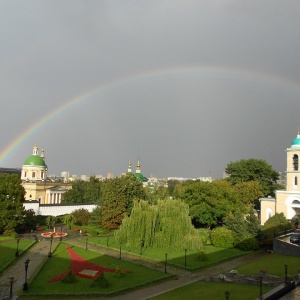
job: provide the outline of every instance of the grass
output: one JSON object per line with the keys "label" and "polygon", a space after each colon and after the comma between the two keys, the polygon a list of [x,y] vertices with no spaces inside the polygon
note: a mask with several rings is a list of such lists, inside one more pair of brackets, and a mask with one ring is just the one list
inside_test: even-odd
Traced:
{"label": "grass", "polygon": [[[188,297],[189,300],[207,299],[220,300],[225,300],[225,291],[229,291],[230,295],[229,299],[236,299],[251,300],[255,299],[259,297],[260,291],[259,286],[239,284],[235,284],[223,282],[214,282],[200,281],[174,290],[152,298],[150,299],[155,300],[169,300],[184,299]],[[271,287],[263,287],[262,292],[265,293],[272,289]]]}
{"label": "grass", "polygon": [[[1,237],[0,240],[0,251],[1,255],[0,262],[0,271],[2,271],[10,264],[17,259],[15,255],[17,248],[17,240],[11,237]],[[36,243],[32,240],[28,239],[20,239],[18,248],[20,257],[32,244]]]}
{"label": "grass", "polygon": [[[226,260],[248,253],[234,248],[228,249],[217,248],[213,246],[204,246],[204,250],[206,255],[207,260],[199,260],[199,251],[195,250],[192,251],[188,250],[185,258],[185,253],[184,249],[180,251],[180,250],[165,249],[155,248],[140,248],[128,247],[122,244],[121,250],[123,255],[127,253],[139,256],[142,252],[142,257],[157,261],[164,262],[167,254],[167,263],[183,268],[187,268],[191,270],[194,270],[212,265],[220,262]],[[108,237],[88,237],[88,243],[100,245],[106,247],[116,250],[120,250],[120,246],[116,241],[115,243],[114,237],[106,238]],[[85,242],[85,239],[81,239],[82,242]]]}
{"label": "grass", "polygon": [[250,263],[244,265],[237,268],[236,269],[240,274],[245,275],[249,275],[258,274],[262,270],[267,270],[267,274],[283,277],[285,276],[285,270],[284,265],[287,264],[288,266],[288,276],[293,276],[300,273],[300,264],[299,257],[289,256],[285,256],[277,254],[270,254],[262,258]]}
{"label": "grass", "polygon": [[105,277],[111,285],[105,288],[97,286],[98,287],[91,287],[93,280],[76,276],[76,284],[67,284],[60,281],[48,282],[48,280],[62,273],[70,267],[70,258],[66,248],[66,243],[62,242],[56,249],[51,259],[49,258],[30,284],[30,289],[26,294],[30,296],[37,296],[44,297],[48,295],[54,296],[63,295],[67,296],[70,295],[107,295],[151,283],[169,277],[169,276],[161,272],[128,262],[124,261],[95,252],[78,247],[69,245],[76,253],[91,262],[96,264],[114,269],[119,263],[122,270],[129,270],[133,272],[127,273],[124,277],[118,278],[112,273],[105,272]]}

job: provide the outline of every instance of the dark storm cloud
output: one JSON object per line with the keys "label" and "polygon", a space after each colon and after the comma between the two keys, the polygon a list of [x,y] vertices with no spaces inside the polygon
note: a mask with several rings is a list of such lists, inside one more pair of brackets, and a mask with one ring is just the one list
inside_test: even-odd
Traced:
{"label": "dark storm cloud", "polygon": [[33,143],[45,148],[49,172],[58,174],[65,170],[78,174],[105,174],[112,171],[116,176],[125,171],[129,160],[133,161],[133,170],[139,157],[142,164],[142,172],[147,176],[182,176],[187,177],[206,176],[221,177],[223,170],[230,161],[252,157],[265,159],[279,171],[285,171],[285,150],[297,133],[300,89],[299,53],[300,3],[293,1],[274,1],[270,2],[252,1],[174,1],[1,1],[0,6],[0,30],[1,42],[0,55],[1,117],[0,152],[4,149],[22,133],[59,107],[82,94],[100,87],[94,95],[83,99],[79,104],[66,110],[31,133],[1,161],[1,166],[20,167],[27,155],[31,154]]}

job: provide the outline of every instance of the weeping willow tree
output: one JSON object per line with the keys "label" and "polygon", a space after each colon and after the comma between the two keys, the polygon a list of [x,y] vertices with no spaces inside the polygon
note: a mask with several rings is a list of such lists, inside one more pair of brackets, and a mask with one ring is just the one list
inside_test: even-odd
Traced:
{"label": "weeping willow tree", "polygon": [[157,248],[188,249],[193,250],[202,248],[202,242],[198,232],[193,226],[189,214],[189,208],[187,204],[178,200],[166,199],[168,200],[159,200],[156,205],[152,205],[145,201],[139,201],[135,202],[130,216],[123,219],[122,224],[116,234],[116,239],[122,244],[133,247],[141,247],[139,246]]}

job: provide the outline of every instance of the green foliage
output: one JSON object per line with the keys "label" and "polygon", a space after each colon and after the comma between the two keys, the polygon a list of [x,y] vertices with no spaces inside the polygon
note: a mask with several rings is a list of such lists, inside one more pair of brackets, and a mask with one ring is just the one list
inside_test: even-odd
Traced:
{"label": "green foliage", "polygon": [[192,218],[194,223],[203,226],[211,227],[212,225],[216,225],[221,222],[226,215],[231,211],[239,209],[247,209],[241,205],[237,192],[233,190],[231,184],[224,180],[218,180],[211,182],[204,182],[196,181],[185,185],[182,194],[182,199],[189,205]]}
{"label": "green foliage", "polygon": [[259,243],[257,239],[253,237],[249,236],[248,237],[247,239],[246,235],[243,240],[239,241],[235,246],[237,248],[244,251],[251,251],[258,250],[259,248]]}
{"label": "green foliage", "polygon": [[105,180],[103,183],[103,203],[101,207],[101,227],[108,229],[118,229],[123,219],[125,215],[130,215],[134,200],[137,199],[145,199],[146,195],[142,183],[135,178],[134,174],[126,174],[126,175],[113,179]]}
{"label": "green foliage", "polygon": [[136,201],[132,210],[131,216],[124,218],[121,226],[116,235],[117,240],[121,243],[126,243],[126,245],[136,247],[150,247],[178,249],[198,249],[202,248],[202,242],[198,232],[191,224],[191,219],[189,216],[189,210],[187,205],[181,201],[177,200],[166,199],[158,201],[157,205],[152,205],[145,201]]}
{"label": "green foliage", "polygon": [[91,287],[95,287],[98,286],[106,288],[107,287],[110,285],[108,281],[105,277],[104,273],[103,273],[99,276],[92,282]]}
{"label": "green foliage", "polygon": [[271,195],[274,196],[274,192],[278,186],[276,182],[279,178],[279,173],[274,170],[265,160],[250,158],[252,159],[244,159],[234,162],[229,163],[224,171],[230,176],[226,179],[234,185],[243,182],[256,181],[260,183],[263,194],[265,196]]}
{"label": "green foliage", "polygon": [[117,265],[115,269],[115,271],[114,276],[118,278],[121,278],[125,276],[125,273],[122,272],[121,267],[120,265]]}
{"label": "green foliage", "polygon": [[239,194],[240,200],[243,204],[247,206],[252,207],[256,204],[259,199],[260,198],[264,196],[263,190],[260,182],[258,181],[245,181],[247,182],[242,181],[244,182],[239,182],[234,185],[233,187],[237,192]]}
{"label": "green foliage", "polygon": [[74,225],[75,218],[73,214],[68,214],[64,216],[63,219],[63,223],[68,226],[68,229],[71,230],[72,225]]}
{"label": "green foliage", "polygon": [[66,275],[61,281],[62,283],[71,284],[76,282],[77,281],[76,277],[73,273],[71,269],[69,269],[67,274]]}
{"label": "green foliage", "polygon": [[74,225],[82,226],[87,225],[89,224],[90,214],[88,210],[81,208],[83,209],[78,209],[72,212],[72,214],[74,218]]}
{"label": "green foliage", "polygon": [[15,174],[2,174],[1,172],[0,177],[0,229],[0,233],[6,230],[13,231],[24,223],[24,217],[23,219],[24,211],[23,202],[25,198],[25,191],[23,187],[19,176]]}
{"label": "green foliage", "polygon": [[[260,227],[259,222],[257,218],[254,214],[253,209],[250,209],[249,214],[246,215],[239,211],[237,211],[234,213],[229,213],[227,217],[224,220],[226,228],[230,229],[232,231],[234,238],[236,247],[246,247],[238,245],[247,245],[246,241],[250,240],[255,239],[258,233]],[[251,241],[247,244],[253,244]],[[251,248],[246,250],[252,250]],[[247,249],[242,249],[245,250]]]}
{"label": "green foliage", "polygon": [[288,221],[284,215],[283,213],[276,213],[276,214],[269,218],[262,227],[262,234],[265,240],[266,239],[272,239],[276,234],[281,233],[292,228],[292,226]]}
{"label": "green foliage", "polygon": [[208,260],[206,253],[204,250],[200,250],[199,253],[198,258],[200,261],[204,261]]}
{"label": "green foliage", "polygon": [[89,235],[94,236],[98,235],[98,232],[96,230],[92,228],[88,228],[87,231]]}
{"label": "green foliage", "polygon": [[54,216],[48,216],[46,219],[46,224],[48,227],[49,230],[51,227],[53,228],[56,222],[56,217]]}
{"label": "green foliage", "polygon": [[62,199],[62,203],[95,203],[100,205],[102,202],[102,182],[94,176],[91,176],[89,180],[90,181],[77,180],[72,183],[72,189],[68,190],[67,192],[63,194]]}
{"label": "green foliage", "polygon": [[203,244],[208,245],[211,243],[210,232],[210,230],[206,228],[200,228],[196,230],[198,231],[198,232]]}
{"label": "green foliage", "polygon": [[211,236],[212,244],[216,247],[224,248],[228,249],[233,247],[234,245],[234,237],[233,232],[229,229],[225,227],[218,227],[214,229],[213,229],[211,233]]}
{"label": "green foliage", "polygon": [[97,207],[93,209],[93,210],[90,214],[89,225],[100,227],[101,221],[101,206],[97,206]]}

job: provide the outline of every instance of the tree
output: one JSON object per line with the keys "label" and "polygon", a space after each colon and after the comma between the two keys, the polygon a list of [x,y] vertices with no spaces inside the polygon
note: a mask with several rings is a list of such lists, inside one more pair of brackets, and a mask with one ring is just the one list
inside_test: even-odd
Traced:
{"label": "tree", "polygon": [[234,185],[233,187],[238,193],[240,197],[241,202],[245,204],[246,205],[251,206],[253,207],[256,201],[260,198],[264,196],[263,192],[262,187],[259,181],[248,181],[246,182],[240,182]]}
{"label": "tree", "polygon": [[83,209],[78,209],[72,212],[73,218],[74,216],[74,224],[80,226],[87,225],[89,224],[90,214],[88,210],[81,208]]}
{"label": "tree", "polygon": [[92,203],[101,204],[102,200],[102,183],[99,179],[94,176],[91,176],[89,180],[89,181],[78,180],[74,181],[72,185],[72,189],[68,190],[67,192],[63,194],[62,199],[62,203]]}
{"label": "tree", "polygon": [[240,209],[245,210],[245,206],[244,208],[239,201],[238,195],[233,189],[230,183],[223,180],[218,180],[211,182],[204,182],[196,181],[184,186],[184,189],[182,195],[182,199],[189,205],[190,209],[190,213],[193,219],[193,222],[197,225],[210,227],[219,223],[222,223],[223,218],[231,211],[235,211],[236,209]]}
{"label": "tree", "polygon": [[198,249],[202,248],[202,241],[200,235],[191,223],[191,218],[189,215],[189,209],[187,204],[179,200],[164,199],[166,200],[158,200],[157,205],[153,205],[146,201],[135,201],[130,217],[125,217],[116,236],[120,243],[125,243],[129,246],[136,247],[152,247],[178,249]]}
{"label": "tree", "polygon": [[127,174],[120,177],[112,179],[105,180],[103,183],[103,203],[101,206],[101,227],[108,229],[117,229],[120,225],[125,215],[130,215],[131,210],[135,199],[141,200],[146,198],[146,196],[142,183],[135,178],[134,174]]}
{"label": "tree", "polygon": [[52,226],[53,228],[56,222],[56,217],[54,216],[48,216],[46,219],[46,226],[47,224],[49,231]]}
{"label": "tree", "polygon": [[66,214],[68,215],[64,215],[63,220],[63,222],[66,226],[67,224],[68,229],[70,230],[72,225],[74,224],[74,220],[75,220],[74,216],[71,214]]}
{"label": "tree", "polygon": [[263,194],[265,196],[271,195],[274,196],[274,192],[278,187],[277,181],[279,178],[279,173],[274,170],[265,160],[250,158],[252,159],[244,159],[234,162],[229,163],[224,171],[230,176],[225,179],[234,185],[243,182],[256,181],[260,183]]}
{"label": "tree", "polygon": [[23,214],[24,216],[24,209],[23,204],[25,197],[25,190],[23,187],[19,176],[15,174],[0,174],[0,232],[4,231],[8,233],[13,231],[19,226],[24,223]]}

